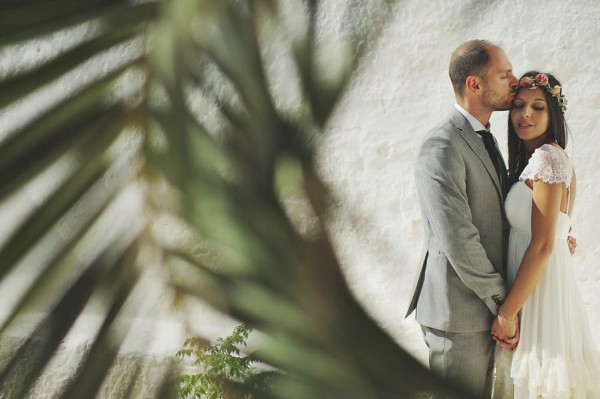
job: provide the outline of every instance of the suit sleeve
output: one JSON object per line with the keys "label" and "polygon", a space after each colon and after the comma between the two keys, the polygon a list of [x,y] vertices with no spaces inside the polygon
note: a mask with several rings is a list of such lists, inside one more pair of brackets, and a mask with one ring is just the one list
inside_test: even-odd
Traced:
{"label": "suit sleeve", "polygon": [[497,314],[498,308],[506,294],[506,286],[502,277],[493,267],[480,241],[479,231],[472,221],[472,215],[468,200],[466,188],[466,170],[464,160],[448,137],[430,135],[421,146],[415,168],[416,187],[421,206],[432,230],[447,258],[464,285],[475,293],[487,306],[492,314]]}

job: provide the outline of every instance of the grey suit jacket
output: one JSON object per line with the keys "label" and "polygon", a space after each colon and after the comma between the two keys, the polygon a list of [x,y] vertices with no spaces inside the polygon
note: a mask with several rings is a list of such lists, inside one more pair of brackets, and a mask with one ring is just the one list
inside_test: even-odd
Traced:
{"label": "grey suit jacket", "polygon": [[425,235],[424,247],[420,260],[420,270],[407,316],[416,308],[416,320],[422,325],[446,331],[459,332],[469,332],[490,330],[491,322],[507,292],[504,276],[509,227],[504,213],[503,194],[497,174],[482,141],[462,114],[455,109],[448,119],[434,128],[425,136],[419,151],[415,168],[416,189],[423,216]]}

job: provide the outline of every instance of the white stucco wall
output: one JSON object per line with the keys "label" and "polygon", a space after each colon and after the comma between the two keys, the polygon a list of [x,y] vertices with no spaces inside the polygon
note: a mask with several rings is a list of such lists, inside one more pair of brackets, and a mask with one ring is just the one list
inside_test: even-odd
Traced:
{"label": "white stucco wall", "polygon": [[[427,131],[450,112],[454,99],[447,71],[450,54],[461,42],[478,37],[501,44],[512,62],[516,76],[534,68],[554,73],[562,82],[569,106],[566,116],[573,136],[567,150],[573,158],[578,180],[578,189],[573,221],[578,246],[573,268],[594,330],[600,329],[600,269],[597,264],[600,253],[600,198],[597,138],[600,100],[599,65],[600,3],[589,1],[429,1],[400,1],[389,27],[367,59],[329,129],[320,152],[323,174],[343,201],[343,211],[355,217],[355,222],[340,224],[334,231],[349,282],[360,301],[396,340],[423,362],[426,358],[426,349],[413,316],[404,319],[421,249],[422,223],[413,178],[413,166],[420,141]],[[506,111],[492,115],[492,129],[506,158]]]}
{"label": "white stucco wall", "polygon": [[[600,256],[600,219],[599,170],[597,163],[598,108],[600,104],[600,46],[597,41],[600,30],[600,3],[593,1],[558,0],[521,2],[514,0],[487,1],[399,0],[389,24],[375,47],[371,49],[327,131],[319,153],[320,170],[342,201],[342,215],[352,216],[334,227],[333,232],[349,283],[358,298],[378,322],[402,345],[423,362],[427,357],[415,317],[404,318],[421,248],[422,226],[412,175],[416,152],[424,134],[451,110],[454,99],[447,73],[449,56],[454,48],[468,39],[483,38],[500,43],[512,61],[516,76],[532,67],[554,72],[562,81],[569,104],[567,117],[574,137],[568,149],[573,156],[578,178],[578,192],[573,223],[579,244],[573,273],[577,276],[593,329],[600,329],[600,271],[596,261]],[[56,88],[67,90],[73,81],[84,82],[94,70],[88,68],[86,73],[79,69],[66,79],[39,91],[19,106],[0,111],[0,137],[55,100],[52,93]],[[0,58],[0,74],[27,60],[45,59],[61,48],[71,46],[71,33],[41,40],[36,47],[5,49]],[[0,227],[0,241],[6,238],[11,227],[32,208],[38,206],[49,191],[32,185],[0,205],[0,215],[5,227]],[[236,323],[207,309],[201,309],[195,316],[206,324],[201,329],[208,337],[228,334]],[[343,0],[327,1],[319,26],[335,37]],[[506,156],[506,112],[492,116],[492,128]],[[172,354],[180,347],[184,332],[171,331],[156,352]],[[354,1],[357,15],[372,12],[368,5],[378,0]],[[291,108],[297,98],[283,86],[285,79],[279,79],[275,89],[288,95]],[[2,299],[13,297],[5,290]]]}

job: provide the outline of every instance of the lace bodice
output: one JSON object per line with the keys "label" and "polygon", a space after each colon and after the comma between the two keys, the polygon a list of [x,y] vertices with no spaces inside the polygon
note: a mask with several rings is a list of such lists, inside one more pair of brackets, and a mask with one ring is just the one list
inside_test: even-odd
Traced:
{"label": "lace bodice", "polygon": [[562,183],[567,187],[569,187],[572,177],[573,172],[570,160],[564,150],[555,147],[549,144],[545,144],[535,150],[525,168],[519,178],[521,180],[540,180],[545,183]]}

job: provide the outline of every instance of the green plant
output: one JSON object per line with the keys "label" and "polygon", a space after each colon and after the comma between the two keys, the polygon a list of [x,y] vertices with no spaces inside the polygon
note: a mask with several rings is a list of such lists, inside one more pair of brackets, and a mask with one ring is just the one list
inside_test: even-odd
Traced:
{"label": "green plant", "polygon": [[[200,300],[262,331],[265,349],[255,358],[284,372],[262,398],[407,398],[425,391],[458,392],[431,374],[387,335],[357,302],[347,287],[328,228],[337,201],[321,178],[314,159],[319,141],[368,49],[393,13],[391,1],[369,0],[367,14],[354,11],[358,1],[284,0],[5,0],[0,2],[0,44],[4,61],[18,60],[0,74],[0,107],[14,123],[0,140],[0,202],[13,201],[33,186],[43,192],[38,202],[13,219],[0,246],[0,280],[7,283],[12,275],[24,269],[27,276],[5,318],[0,321],[0,338],[16,325],[24,335],[0,365],[0,396],[14,398],[32,396],[51,360],[82,314],[89,309],[99,320],[84,353],[54,396],[74,399],[98,397],[127,336],[137,336],[133,319],[156,316],[148,301],[155,299],[155,306],[174,307],[182,300]],[[29,64],[17,59],[22,54],[37,54],[41,40],[58,37],[78,39],[49,56],[37,57]],[[155,391],[143,396],[165,398],[177,395],[168,366]],[[340,27],[333,27],[321,19],[324,4],[339,4]],[[122,383],[128,397],[142,378],[135,370]],[[142,285],[152,276],[170,289],[156,294],[156,284]],[[253,393],[253,386],[231,384],[239,392]],[[24,108],[28,111],[18,118],[10,114]],[[334,49],[337,59],[322,59]],[[47,185],[47,176],[59,177]]]}
{"label": "green plant", "polygon": [[246,399],[259,398],[255,395],[250,393],[236,393],[232,383],[240,383],[251,387],[253,392],[264,392],[277,372],[258,368],[253,365],[257,362],[251,356],[242,354],[239,347],[245,347],[249,335],[252,330],[248,325],[243,324],[236,327],[231,335],[225,338],[218,338],[216,345],[207,345],[204,340],[194,337],[186,339],[182,349],[176,353],[179,358],[192,360],[192,366],[200,371],[195,374],[186,374],[181,376],[179,392],[182,399],[190,398],[207,399]]}

